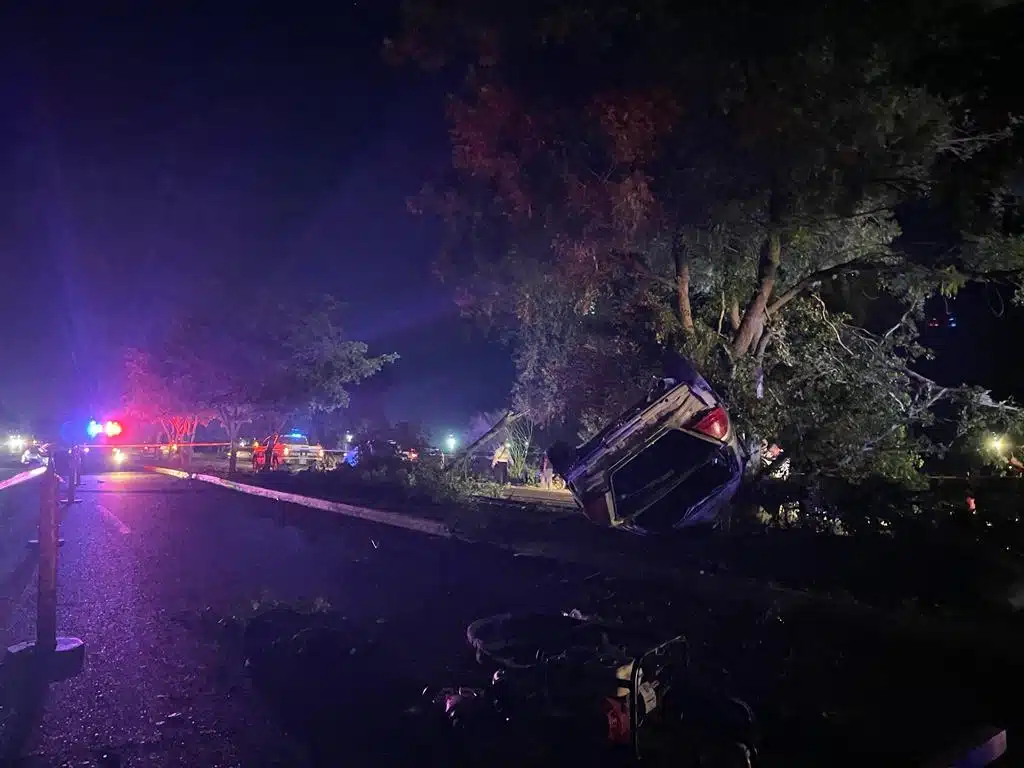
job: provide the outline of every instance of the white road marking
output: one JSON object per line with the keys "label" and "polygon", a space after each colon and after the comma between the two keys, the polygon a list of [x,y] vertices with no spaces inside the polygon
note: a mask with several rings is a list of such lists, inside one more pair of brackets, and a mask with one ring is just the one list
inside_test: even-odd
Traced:
{"label": "white road marking", "polygon": [[127,535],[131,533],[131,529],[124,522],[108,509],[102,506],[98,506],[105,519],[109,521],[122,535]]}

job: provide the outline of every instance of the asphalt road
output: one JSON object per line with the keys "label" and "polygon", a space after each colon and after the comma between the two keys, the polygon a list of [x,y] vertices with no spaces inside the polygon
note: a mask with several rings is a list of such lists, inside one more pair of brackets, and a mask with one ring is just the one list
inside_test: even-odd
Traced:
{"label": "asphalt road", "polygon": [[[931,741],[1008,712],[1000,682],[1008,672],[957,654],[902,644],[884,636],[884,629],[853,629],[821,616],[775,612],[763,606],[711,606],[653,584],[628,583],[582,568],[503,553],[485,546],[442,540],[163,477],[125,472],[86,478],[79,503],[67,509],[61,531],[59,621],[61,631],[87,642],[87,671],[53,687],[40,720],[0,758],[23,765],[214,766],[312,765],[329,763],[316,742],[322,735],[288,723],[278,707],[252,690],[239,657],[225,651],[208,619],[250,612],[252,601],[325,601],[355,628],[380,640],[389,679],[400,679],[411,697],[424,686],[466,683],[477,667],[464,641],[465,626],[474,618],[504,611],[582,609],[651,620],[687,633],[700,674],[753,704],[765,728],[767,765],[907,764],[906,755],[928,752]],[[0,502],[0,566],[3,576],[2,623],[6,645],[32,636],[34,569],[21,544],[32,532],[38,502],[32,484],[11,490]],[[369,744],[336,716],[333,735],[351,736],[353,754],[368,764],[387,744]],[[381,706],[364,685],[340,690],[333,707]]]}
{"label": "asphalt road", "polygon": [[[505,610],[570,607],[575,585],[555,574],[564,570],[544,563],[350,520],[325,519],[320,513],[163,477],[125,472],[87,478],[78,495],[84,501],[67,509],[61,530],[59,630],[87,641],[87,669],[80,677],[53,686],[41,723],[19,751],[29,765],[229,765],[301,764],[305,744],[282,733],[266,706],[246,689],[239,659],[224,661],[215,639],[200,627],[203,611],[225,616],[249,610],[251,601],[324,601],[366,630],[393,638],[390,665],[404,670],[412,693],[430,681],[448,682],[453,667],[473,664],[464,639],[465,625],[474,618]],[[35,484],[15,488],[8,500],[3,567],[11,576],[6,584],[5,645],[29,638],[34,625],[34,569],[22,543],[32,535],[37,507]]]}
{"label": "asphalt road", "polygon": [[21,472],[24,468],[19,465],[9,464],[0,465],[0,481],[7,479]]}

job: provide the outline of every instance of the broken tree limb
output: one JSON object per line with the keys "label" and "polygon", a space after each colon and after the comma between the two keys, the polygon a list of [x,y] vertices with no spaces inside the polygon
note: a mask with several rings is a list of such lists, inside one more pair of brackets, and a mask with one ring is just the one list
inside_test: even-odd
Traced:
{"label": "broken tree limb", "polygon": [[468,458],[476,447],[484,443],[492,437],[502,429],[506,428],[517,421],[528,413],[528,411],[515,412],[510,410],[480,437],[457,452],[453,457],[452,461],[445,469],[446,473],[456,466],[463,466]]}

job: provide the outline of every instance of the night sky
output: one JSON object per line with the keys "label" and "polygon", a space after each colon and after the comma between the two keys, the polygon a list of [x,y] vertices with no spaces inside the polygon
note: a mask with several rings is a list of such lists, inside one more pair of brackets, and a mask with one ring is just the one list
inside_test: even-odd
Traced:
{"label": "night sky", "polygon": [[[448,292],[430,273],[439,238],[434,224],[408,214],[405,201],[449,162],[441,84],[420,73],[389,68],[381,56],[382,39],[400,29],[396,1],[304,5],[304,12],[270,13],[258,5],[118,3],[132,12],[89,14],[93,4],[67,4],[74,12],[25,10],[0,17],[0,289],[6,325],[0,341],[0,419],[27,417],[39,425],[110,413],[120,401],[123,349],[140,343],[199,291],[218,298],[226,319],[255,310],[252,286],[273,285],[286,294],[326,290],[348,304],[349,335],[370,342],[372,352],[398,351],[402,361],[355,393],[352,418],[370,415],[423,422],[431,431],[460,430],[474,413],[503,405],[513,377],[507,351],[459,319]],[[928,338],[943,352],[927,372],[950,384],[965,379],[993,386],[1001,396],[1018,390],[1016,366],[990,353],[984,340],[1021,332],[998,318],[1005,299],[976,290],[962,299],[958,327]]]}
{"label": "night sky", "polygon": [[445,288],[430,275],[439,238],[430,223],[409,215],[404,201],[448,161],[441,86],[425,76],[391,69],[381,58],[381,40],[398,29],[397,2],[373,1],[310,5],[301,13],[231,12],[226,4],[120,4],[135,11],[100,15],[86,11],[8,14],[0,27],[0,87],[4,106],[0,123],[0,277],[6,327],[0,346],[0,400],[8,411],[45,419],[114,408],[119,400],[122,349],[143,342],[173,309],[199,290],[222,295],[225,318],[254,309],[247,286],[271,283],[285,292],[327,291],[347,303],[349,335],[367,341],[375,352],[398,351],[403,359],[389,375],[357,392],[354,406],[422,422],[435,430],[463,427],[472,413],[501,405],[511,384],[511,366],[503,349],[484,340],[460,320]]}

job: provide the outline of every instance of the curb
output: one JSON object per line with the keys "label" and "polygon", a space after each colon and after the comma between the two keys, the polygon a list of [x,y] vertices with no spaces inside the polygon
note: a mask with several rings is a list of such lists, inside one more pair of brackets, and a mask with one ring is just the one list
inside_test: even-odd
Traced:
{"label": "curb", "polygon": [[0,482],[0,491],[12,487],[28,481],[46,472],[48,467],[42,466],[29,470],[25,471],[6,479]]}
{"label": "curb", "polygon": [[198,481],[252,495],[312,508],[362,520],[404,529],[419,533],[446,538],[452,538],[454,534],[448,526],[437,521],[403,514],[389,512],[280,491],[224,479],[213,475],[189,473],[178,470],[146,466],[145,470],[181,479]]}
{"label": "curb", "polygon": [[144,470],[185,480],[191,479],[194,475],[183,471],[160,467],[149,466],[145,466]]}

